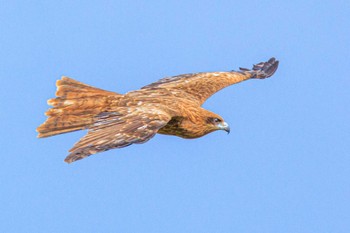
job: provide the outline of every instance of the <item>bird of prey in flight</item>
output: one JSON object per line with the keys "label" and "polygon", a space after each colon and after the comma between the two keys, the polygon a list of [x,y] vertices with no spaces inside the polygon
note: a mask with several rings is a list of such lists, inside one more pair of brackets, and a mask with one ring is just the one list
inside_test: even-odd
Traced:
{"label": "bird of prey in flight", "polygon": [[57,89],[56,97],[47,101],[53,107],[44,114],[48,116],[47,120],[37,128],[39,138],[80,130],[88,129],[88,133],[77,142],[70,151],[69,155],[65,158],[65,162],[70,163],[97,153],[111,149],[125,147],[132,144],[143,143],[152,138],[156,133],[177,136],[188,139],[201,137],[216,130],[230,131],[229,125],[224,121],[222,117],[201,107],[208,98],[218,91],[228,86],[250,79],[264,79],[272,76],[278,67],[279,61],[272,57],[266,62],[255,64],[252,69],[241,68],[237,71],[219,72],[206,72],[187,74],[163,78],[138,90],[132,91],[125,94],[121,94],[96,88],[67,77],[63,77],[56,82]]}

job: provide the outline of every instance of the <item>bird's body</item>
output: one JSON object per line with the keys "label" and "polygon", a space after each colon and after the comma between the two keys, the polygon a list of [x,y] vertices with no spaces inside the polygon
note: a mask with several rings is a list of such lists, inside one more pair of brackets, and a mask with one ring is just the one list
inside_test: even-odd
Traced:
{"label": "bird's body", "polygon": [[81,139],[71,150],[65,161],[69,163],[86,157],[93,154],[111,149],[124,147],[136,143],[142,143],[147,141],[157,133],[177,136],[185,138],[197,138],[217,130],[224,130],[229,132],[229,126],[220,116],[201,107],[205,100],[218,91],[225,87],[248,79],[257,78],[261,79],[269,77],[275,72],[278,66],[278,61],[273,58],[266,62],[255,65],[252,70],[244,69],[228,72],[211,72],[181,75],[162,79],[138,90],[129,92],[123,95],[89,86],[64,76],[57,83],[56,97],[47,102],[54,107],[45,112],[49,118],[37,129],[39,133],[38,137],[46,137],[77,130],[89,129],[88,134]]}

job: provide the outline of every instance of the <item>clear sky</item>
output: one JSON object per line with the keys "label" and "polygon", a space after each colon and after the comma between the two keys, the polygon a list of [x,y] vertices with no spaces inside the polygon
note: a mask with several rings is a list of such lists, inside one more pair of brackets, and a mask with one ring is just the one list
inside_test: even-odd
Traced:
{"label": "clear sky", "polygon": [[[259,232],[307,233],[350,232],[350,73],[350,1],[180,1],[15,1],[2,1],[0,8],[0,120],[1,124],[0,215],[0,232],[85,232],[233,232],[246,233]],[[98,154],[69,165],[63,162],[68,150],[86,132],[77,132],[44,139],[37,139],[35,129],[45,120],[46,100],[54,96],[56,80],[65,75],[97,87],[122,93],[139,88],[163,77],[202,71],[224,71],[245,67],[268,59],[273,56],[280,60],[280,67],[272,78],[264,80],[252,80],[226,88],[208,100],[203,107],[221,115],[231,125],[231,134],[216,132],[196,140],[186,140],[174,137],[158,135],[147,143]]]}

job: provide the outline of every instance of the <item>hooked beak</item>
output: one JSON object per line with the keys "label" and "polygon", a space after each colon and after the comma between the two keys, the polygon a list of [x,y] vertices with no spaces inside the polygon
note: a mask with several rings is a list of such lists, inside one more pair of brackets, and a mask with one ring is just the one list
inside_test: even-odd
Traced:
{"label": "hooked beak", "polygon": [[218,129],[226,131],[229,135],[230,131],[230,129],[229,125],[225,122],[223,122],[217,125],[218,127]]}

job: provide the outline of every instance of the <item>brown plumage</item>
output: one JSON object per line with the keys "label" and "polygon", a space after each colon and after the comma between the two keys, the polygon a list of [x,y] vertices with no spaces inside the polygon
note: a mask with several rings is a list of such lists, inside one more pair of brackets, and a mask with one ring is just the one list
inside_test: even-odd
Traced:
{"label": "brown plumage", "polygon": [[113,92],[107,91],[90,86],[66,77],[56,82],[57,87],[56,98],[48,100],[48,104],[53,107],[45,113],[49,118],[37,128],[38,137],[46,137],[78,130],[88,129],[88,133],[76,143],[64,161],[70,163],[96,153],[111,149],[124,147],[136,143],[144,143],[153,137],[156,133],[179,136],[185,138],[197,138],[217,130],[224,130],[229,132],[229,126],[220,116],[201,107],[205,100],[218,91],[227,86],[249,79],[262,79],[270,77],[278,68],[278,62],[274,57],[269,60],[253,66],[252,70],[242,68],[238,71],[222,72],[207,72],[181,75],[162,79],[138,90],[129,92],[123,95]]}

